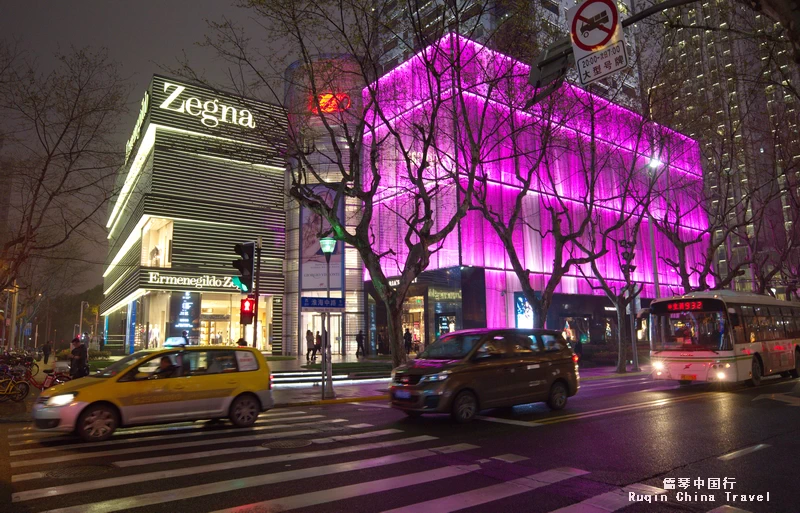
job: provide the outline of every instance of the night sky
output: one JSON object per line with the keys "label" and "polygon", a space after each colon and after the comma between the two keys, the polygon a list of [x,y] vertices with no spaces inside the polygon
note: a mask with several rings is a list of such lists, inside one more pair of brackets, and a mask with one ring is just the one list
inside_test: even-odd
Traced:
{"label": "night sky", "polygon": [[[195,69],[213,83],[222,84],[226,82],[227,64],[218,59],[211,50],[198,47],[195,43],[200,42],[208,31],[206,20],[221,20],[223,16],[255,32],[246,12],[226,0],[143,0],[133,1],[111,0],[70,0],[66,1],[4,1],[0,10],[0,32],[6,40],[16,39],[30,57],[36,57],[44,70],[54,64],[53,54],[60,48],[67,50],[72,46],[80,48],[86,46],[107,48],[111,59],[120,63],[123,76],[128,77],[131,88],[127,118],[120,125],[119,144],[122,151],[136,120],[141,99],[153,73],[169,74],[158,66],[173,66],[185,50]],[[99,264],[87,277],[85,284],[78,284],[76,288],[90,287],[102,282]],[[106,257],[106,247],[91,250],[101,263]]]}

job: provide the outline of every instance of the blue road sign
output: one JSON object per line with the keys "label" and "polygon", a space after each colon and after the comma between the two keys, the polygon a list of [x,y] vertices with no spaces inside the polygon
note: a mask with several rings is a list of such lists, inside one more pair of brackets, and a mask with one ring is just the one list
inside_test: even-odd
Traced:
{"label": "blue road sign", "polygon": [[345,306],[345,302],[344,298],[333,298],[311,297],[301,297],[301,309],[304,309],[314,311],[335,311],[344,310]]}

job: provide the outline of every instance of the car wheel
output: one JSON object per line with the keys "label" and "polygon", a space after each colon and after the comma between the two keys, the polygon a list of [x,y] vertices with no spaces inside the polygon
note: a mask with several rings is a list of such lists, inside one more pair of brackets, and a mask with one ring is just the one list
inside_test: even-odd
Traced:
{"label": "car wheel", "polygon": [[564,383],[560,381],[556,381],[551,387],[547,403],[551,410],[560,410],[564,408],[567,403],[568,392]]}
{"label": "car wheel", "polygon": [[451,414],[452,419],[459,423],[466,423],[473,419],[478,412],[478,402],[476,397],[471,391],[461,391],[455,398],[453,402]]}
{"label": "car wheel", "polygon": [[404,410],[404,412],[408,417],[413,418],[417,418],[421,417],[422,413],[423,412],[415,411]]}
{"label": "car wheel", "polygon": [[789,371],[791,377],[796,379],[796,378],[800,377],[800,350],[796,350],[795,353],[795,367],[793,370]]}
{"label": "car wheel", "polygon": [[13,385],[14,389],[11,395],[11,399],[15,402],[21,402],[26,398],[30,391],[30,387],[28,383],[22,382],[18,382]]}
{"label": "car wheel", "polygon": [[747,382],[748,386],[754,387],[759,385],[761,382],[762,373],[760,361],[757,357],[753,357],[751,365],[751,378]]}
{"label": "car wheel", "polygon": [[257,399],[251,395],[240,395],[231,403],[229,418],[235,427],[249,427],[254,424],[260,412],[260,405]]}
{"label": "car wheel", "polygon": [[111,437],[119,424],[117,412],[109,406],[103,404],[90,406],[80,415],[76,429],[79,436],[85,441],[104,441]]}

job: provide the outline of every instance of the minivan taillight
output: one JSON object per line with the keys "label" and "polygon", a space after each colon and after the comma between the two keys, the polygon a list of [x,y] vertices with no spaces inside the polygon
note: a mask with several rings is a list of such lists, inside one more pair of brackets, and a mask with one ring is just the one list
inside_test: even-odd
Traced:
{"label": "minivan taillight", "polygon": [[572,359],[574,363],[578,363],[579,359],[579,356],[577,354],[573,354],[572,357]]}

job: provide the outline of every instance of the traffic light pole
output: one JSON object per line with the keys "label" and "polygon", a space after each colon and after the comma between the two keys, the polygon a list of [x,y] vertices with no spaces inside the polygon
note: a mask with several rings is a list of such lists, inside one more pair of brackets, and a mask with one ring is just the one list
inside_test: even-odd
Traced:
{"label": "traffic light pole", "polygon": [[258,317],[259,293],[259,280],[261,259],[262,237],[258,235],[255,251],[255,270],[253,280],[255,300],[253,310],[254,317],[253,328],[253,347],[257,348],[258,328]]}

